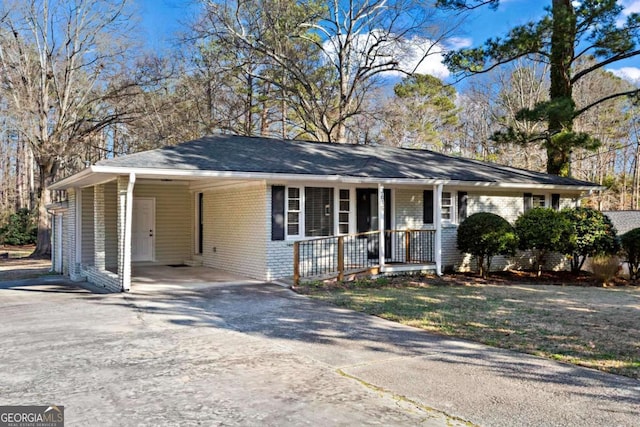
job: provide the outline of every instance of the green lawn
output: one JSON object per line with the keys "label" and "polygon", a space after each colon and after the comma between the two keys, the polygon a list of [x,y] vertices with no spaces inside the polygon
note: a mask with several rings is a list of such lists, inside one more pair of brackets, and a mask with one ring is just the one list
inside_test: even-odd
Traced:
{"label": "green lawn", "polygon": [[541,285],[494,285],[489,282],[468,284],[464,277],[449,276],[442,279],[433,278],[419,279],[396,279],[390,284],[386,278],[375,282],[362,281],[349,287],[302,286],[298,290],[320,300],[452,337],[458,337],[498,347],[510,349],[577,364],[640,379],[640,287],[599,288],[593,287]]}

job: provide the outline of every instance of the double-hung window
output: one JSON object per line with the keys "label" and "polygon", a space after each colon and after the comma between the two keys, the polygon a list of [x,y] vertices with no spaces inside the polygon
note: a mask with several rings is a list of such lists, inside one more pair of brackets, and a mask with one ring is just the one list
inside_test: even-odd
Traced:
{"label": "double-hung window", "polygon": [[286,237],[318,237],[331,236],[335,234],[348,234],[350,227],[351,205],[350,197],[352,192],[348,189],[336,189],[329,187],[287,187],[286,218]]}
{"label": "double-hung window", "polygon": [[544,208],[546,205],[546,199],[545,195],[532,195],[532,207],[535,208]]}
{"label": "double-hung window", "polygon": [[441,218],[443,222],[453,222],[454,218],[454,204],[453,197],[451,192],[442,192],[441,202],[441,206],[442,212]]}
{"label": "double-hung window", "polygon": [[350,191],[346,189],[339,189],[339,201],[338,224],[338,230],[339,234],[349,234],[350,204]]}
{"label": "double-hung window", "polygon": [[317,187],[305,187],[305,210],[304,214],[305,226],[305,236],[309,237],[330,236],[334,234],[333,188]]}
{"label": "double-hung window", "polygon": [[292,187],[288,187],[287,220],[287,235],[292,236],[300,236],[300,215],[301,207],[300,188]]}

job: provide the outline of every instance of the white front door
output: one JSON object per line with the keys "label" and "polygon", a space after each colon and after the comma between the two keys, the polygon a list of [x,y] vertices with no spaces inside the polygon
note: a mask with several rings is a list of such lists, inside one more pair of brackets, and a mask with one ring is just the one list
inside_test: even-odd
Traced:
{"label": "white front door", "polygon": [[132,221],[132,261],[153,261],[154,257],[155,216],[155,198],[133,198]]}

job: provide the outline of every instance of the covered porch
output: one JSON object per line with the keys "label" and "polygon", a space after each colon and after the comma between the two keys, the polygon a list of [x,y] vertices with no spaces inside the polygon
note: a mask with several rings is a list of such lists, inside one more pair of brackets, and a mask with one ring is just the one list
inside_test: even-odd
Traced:
{"label": "covered porch", "polygon": [[400,229],[393,228],[398,225],[396,212],[407,207],[398,202],[398,187],[394,186],[387,188],[380,182],[376,188],[358,188],[353,192],[355,197],[355,224],[356,233],[341,234],[339,227],[335,235],[294,241],[293,246],[293,282],[296,286],[301,280],[308,280],[334,278],[340,280],[359,273],[384,274],[406,272],[423,272],[430,271],[441,275],[442,267],[442,238],[441,205],[443,185],[439,183],[427,187],[422,201],[424,218],[418,220],[414,211],[408,215],[415,224],[422,222],[421,227],[413,229],[404,227]]}

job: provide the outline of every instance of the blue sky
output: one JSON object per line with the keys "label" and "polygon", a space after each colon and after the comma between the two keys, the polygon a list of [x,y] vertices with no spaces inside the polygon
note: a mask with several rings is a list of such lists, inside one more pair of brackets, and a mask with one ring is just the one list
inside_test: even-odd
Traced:
{"label": "blue sky", "polygon": [[[502,0],[498,11],[492,11],[487,8],[478,9],[471,14],[457,35],[459,44],[478,45],[488,38],[504,35],[509,28],[519,25],[541,16],[544,12],[544,8],[551,1],[527,0]],[[141,30],[148,46],[153,49],[160,49],[169,46],[176,32],[183,28],[182,24],[189,20],[197,12],[197,0],[134,0],[137,4],[142,17],[142,26]],[[640,85],[640,56],[613,64],[608,69],[621,77],[634,82]],[[441,78],[446,76],[446,70],[439,62],[440,58],[436,56],[423,66],[421,71],[434,74]],[[640,12],[640,0],[618,0],[625,8],[625,13]]]}

